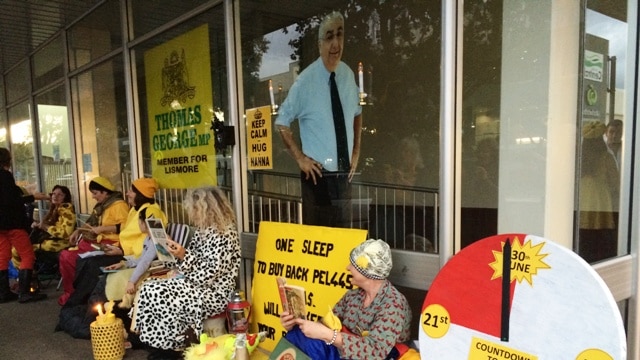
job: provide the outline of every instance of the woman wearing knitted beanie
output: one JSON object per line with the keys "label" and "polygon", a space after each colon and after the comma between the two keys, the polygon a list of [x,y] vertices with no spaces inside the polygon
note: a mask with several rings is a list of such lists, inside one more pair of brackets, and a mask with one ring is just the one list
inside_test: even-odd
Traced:
{"label": "woman wearing knitted beanie", "polygon": [[405,297],[387,279],[392,267],[391,251],[388,244],[382,240],[370,239],[355,247],[351,252],[347,269],[352,275],[351,282],[355,289],[348,290],[333,308],[333,315],[325,316],[336,320],[319,322],[296,318],[285,310],[281,315],[281,323],[288,332],[286,338],[313,359],[377,359],[398,358],[410,350],[404,343],[410,339],[411,310]]}

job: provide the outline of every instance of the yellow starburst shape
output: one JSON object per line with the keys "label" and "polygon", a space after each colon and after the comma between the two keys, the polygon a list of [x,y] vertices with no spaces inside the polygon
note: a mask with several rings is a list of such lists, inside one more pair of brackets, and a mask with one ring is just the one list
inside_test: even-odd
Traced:
{"label": "yellow starburst shape", "polygon": [[[522,246],[517,236],[511,243],[512,246],[510,260],[511,266],[510,277],[510,281],[516,280],[521,284],[525,278],[532,287],[533,283],[533,277],[538,274],[538,271],[542,269],[550,269],[551,267],[542,260],[549,254],[541,254],[542,247],[544,246],[544,241],[537,245],[533,246],[530,239]],[[503,251],[498,251],[492,250],[495,261],[489,264],[494,271],[491,280],[502,277],[503,261]],[[504,249],[504,242],[501,242],[501,245]]]}

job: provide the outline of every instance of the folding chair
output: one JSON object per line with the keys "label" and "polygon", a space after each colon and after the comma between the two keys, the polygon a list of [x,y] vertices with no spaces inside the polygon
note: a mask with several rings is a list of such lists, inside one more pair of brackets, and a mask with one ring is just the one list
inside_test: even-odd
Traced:
{"label": "folding chair", "polygon": [[184,247],[188,246],[188,242],[190,233],[190,228],[188,224],[174,223],[168,223],[166,227],[166,231],[169,236],[175,241]]}

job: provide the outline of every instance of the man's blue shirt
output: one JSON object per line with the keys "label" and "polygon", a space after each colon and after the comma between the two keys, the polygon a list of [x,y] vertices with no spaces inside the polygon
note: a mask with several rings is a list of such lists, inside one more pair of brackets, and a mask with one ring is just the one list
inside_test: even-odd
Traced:
{"label": "man's blue shirt", "polygon": [[[289,127],[294,120],[298,118],[303,154],[321,163],[324,169],[331,171],[338,171],[337,156],[337,148],[329,85],[330,72],[326,69],[321,59],[319,58],[303,70],[289,91],[287,97],[280,108],[275,124]],[[342,105],[347,133],[349,156],[352,155],[354,136],[354,117],[360,114],[362,110],[359,104],[358,89],[355,80],[353,71],[341,61],[336,70],[336,81]]]}

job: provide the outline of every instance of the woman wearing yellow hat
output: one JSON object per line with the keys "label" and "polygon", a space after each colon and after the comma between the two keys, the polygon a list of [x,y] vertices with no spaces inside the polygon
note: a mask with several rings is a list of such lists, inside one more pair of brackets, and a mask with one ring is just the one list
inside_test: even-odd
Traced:
{"label": "woman wearing yellow hat", "polygon": [[117,226],[118,242],[114,244],[108,244],[103,247],[104,255],[90,257],[78,259],[77,264],[76,276],[73,283],[75,290],[66,302],[70,306],[86,304],[99,279],[102,272],[99,268],[114,264],[124,259],[123,256],[139,257],[143,251],[143,245],[146,234],[141,232],[138,222],[141,211],[145,211],[147,218],[153,217],[159,219],[166,225],[166,217],[159,205],[155,202],[154,195],[158,188],[156,180],[152,178],[141,178],[132,182],[132,186],[125,194],[130,207],[125,220]]}
{"label": "woman wearing yellow hat", "polygon": [[119,238],[118,234],[120,226],[126,221],[129,207],[123,199],[122,193],[115,190],[115,186],[105,177],[96,177],[89,182],[89,189],[93,199],[97,202],[85,225],[74,231],[69,238],[69,243],[75,247],[61,251],[59,258],[59,266],[64,293],[59,297],[58,302],[62,307],[74,291],[73,284],[76,272],[76,264],[80,254],[95,250],[91,245],[97,243],[116,243]]}

